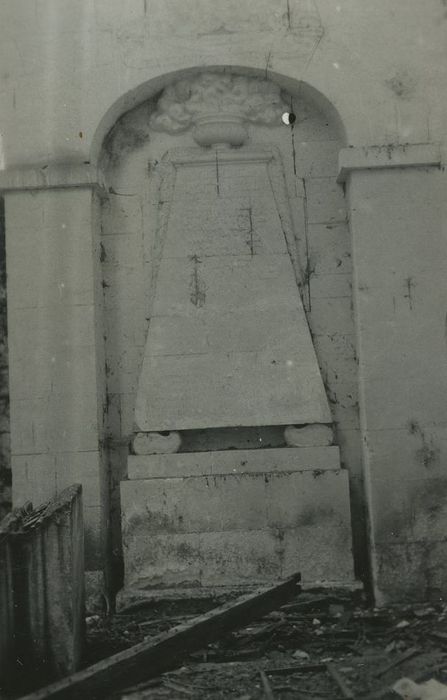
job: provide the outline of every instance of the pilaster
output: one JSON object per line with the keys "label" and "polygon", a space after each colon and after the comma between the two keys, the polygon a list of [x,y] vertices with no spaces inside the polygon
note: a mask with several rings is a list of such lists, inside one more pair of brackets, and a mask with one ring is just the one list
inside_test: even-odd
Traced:
{"label": "pilaster", "polygon": [[26,168],[0,173],[0,189],[5,199],[11,426],[11,441],[14,503],[18,505],[29,498],[37,506],[74,482],[82,483],[84,498],[86,550],[86,567],[90,570],[101,569],[104,546],[102,536],[107,495],[103,448],[103,411],[105,396],[102,319],[102,295],[99,246],[100,202],[103,191],[97,171],[90,166],[51,165],[46,168]]}
{"label": "pilaster", "polygon": [[359,362],[360,410],[370,530],[370,551],[376,600],[379,604],[392,600],[438,598],[446,594],[446,551],[445,532],[447,521],[445,462],[447,458],[447,419],[445,398],[447,391],[447,371],[445,338],[447,246],[446,175],[441,166],[441,149],[433,143],[403,146],[375,146],[371,148],[345,149],[340,154],[340,180],[345,181],[350,208],[354,276],[353,285]]}

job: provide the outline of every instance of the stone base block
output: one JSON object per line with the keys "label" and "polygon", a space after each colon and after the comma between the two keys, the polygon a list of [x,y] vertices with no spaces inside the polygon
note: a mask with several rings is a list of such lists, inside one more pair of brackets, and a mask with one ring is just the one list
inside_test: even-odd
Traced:
{"label": "stone base block", "polygon": [[129,480],[121,483],[122,519],[126,587],[151,589],[176,588],[211,588],[262,585],[300,571],[305,585],[352,585],[353,579],[348,473],[339,468],[338,447],[294,448],[137,456],[129,458]]}

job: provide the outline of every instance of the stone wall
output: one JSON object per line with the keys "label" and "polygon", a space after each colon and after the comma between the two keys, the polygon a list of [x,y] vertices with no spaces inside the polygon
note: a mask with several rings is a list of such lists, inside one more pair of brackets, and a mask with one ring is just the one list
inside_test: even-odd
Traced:
{"label": "stone wall", "polygon": [[4,213],[4,201],[0,197],[0,521],[11,508],[11,483],[10,450],[9,407],[8,362],[7,327],[6,282],[5,226]]}

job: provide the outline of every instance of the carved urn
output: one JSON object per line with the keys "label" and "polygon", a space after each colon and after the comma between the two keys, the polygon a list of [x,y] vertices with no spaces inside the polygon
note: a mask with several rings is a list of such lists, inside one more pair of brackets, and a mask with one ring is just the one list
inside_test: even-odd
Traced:
{"label": "carved urn", "polygon": [[201,146],[207,147],[219,144],[226,144],[233,147],[239,147],[243,145],[247,139],[248,133],[242,117],[238,115],[221,113],[222,114],[211,114],[197,118],[195,122],[193,133],[193,137],[197,144]]}

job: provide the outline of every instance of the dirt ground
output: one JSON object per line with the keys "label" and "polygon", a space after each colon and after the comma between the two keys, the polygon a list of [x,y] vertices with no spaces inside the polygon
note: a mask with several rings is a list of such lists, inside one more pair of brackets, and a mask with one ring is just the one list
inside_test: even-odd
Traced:
{"label": "dirt ground", "polygon": [[[405,675],[418,683],[433,678],[447,684],[447,606],[441,600],[430,605],[398,606],[386,609],[370,609],[362,602],[358,594],[350,595],[338,592],[317,591],[301,593],[292,601],[264,617],[193,654],[185,653],[184,662],[175,670],[122,692],[111,694],[111,700],[209,699],[266,700],[337,700],[343,697],[373,700],[399,698],[391,689],[394,682]],[[88,640],[86,665],[167,630],[221,604],[223,600],[163,601],[108,617],[95,615],[87,618]]]}

